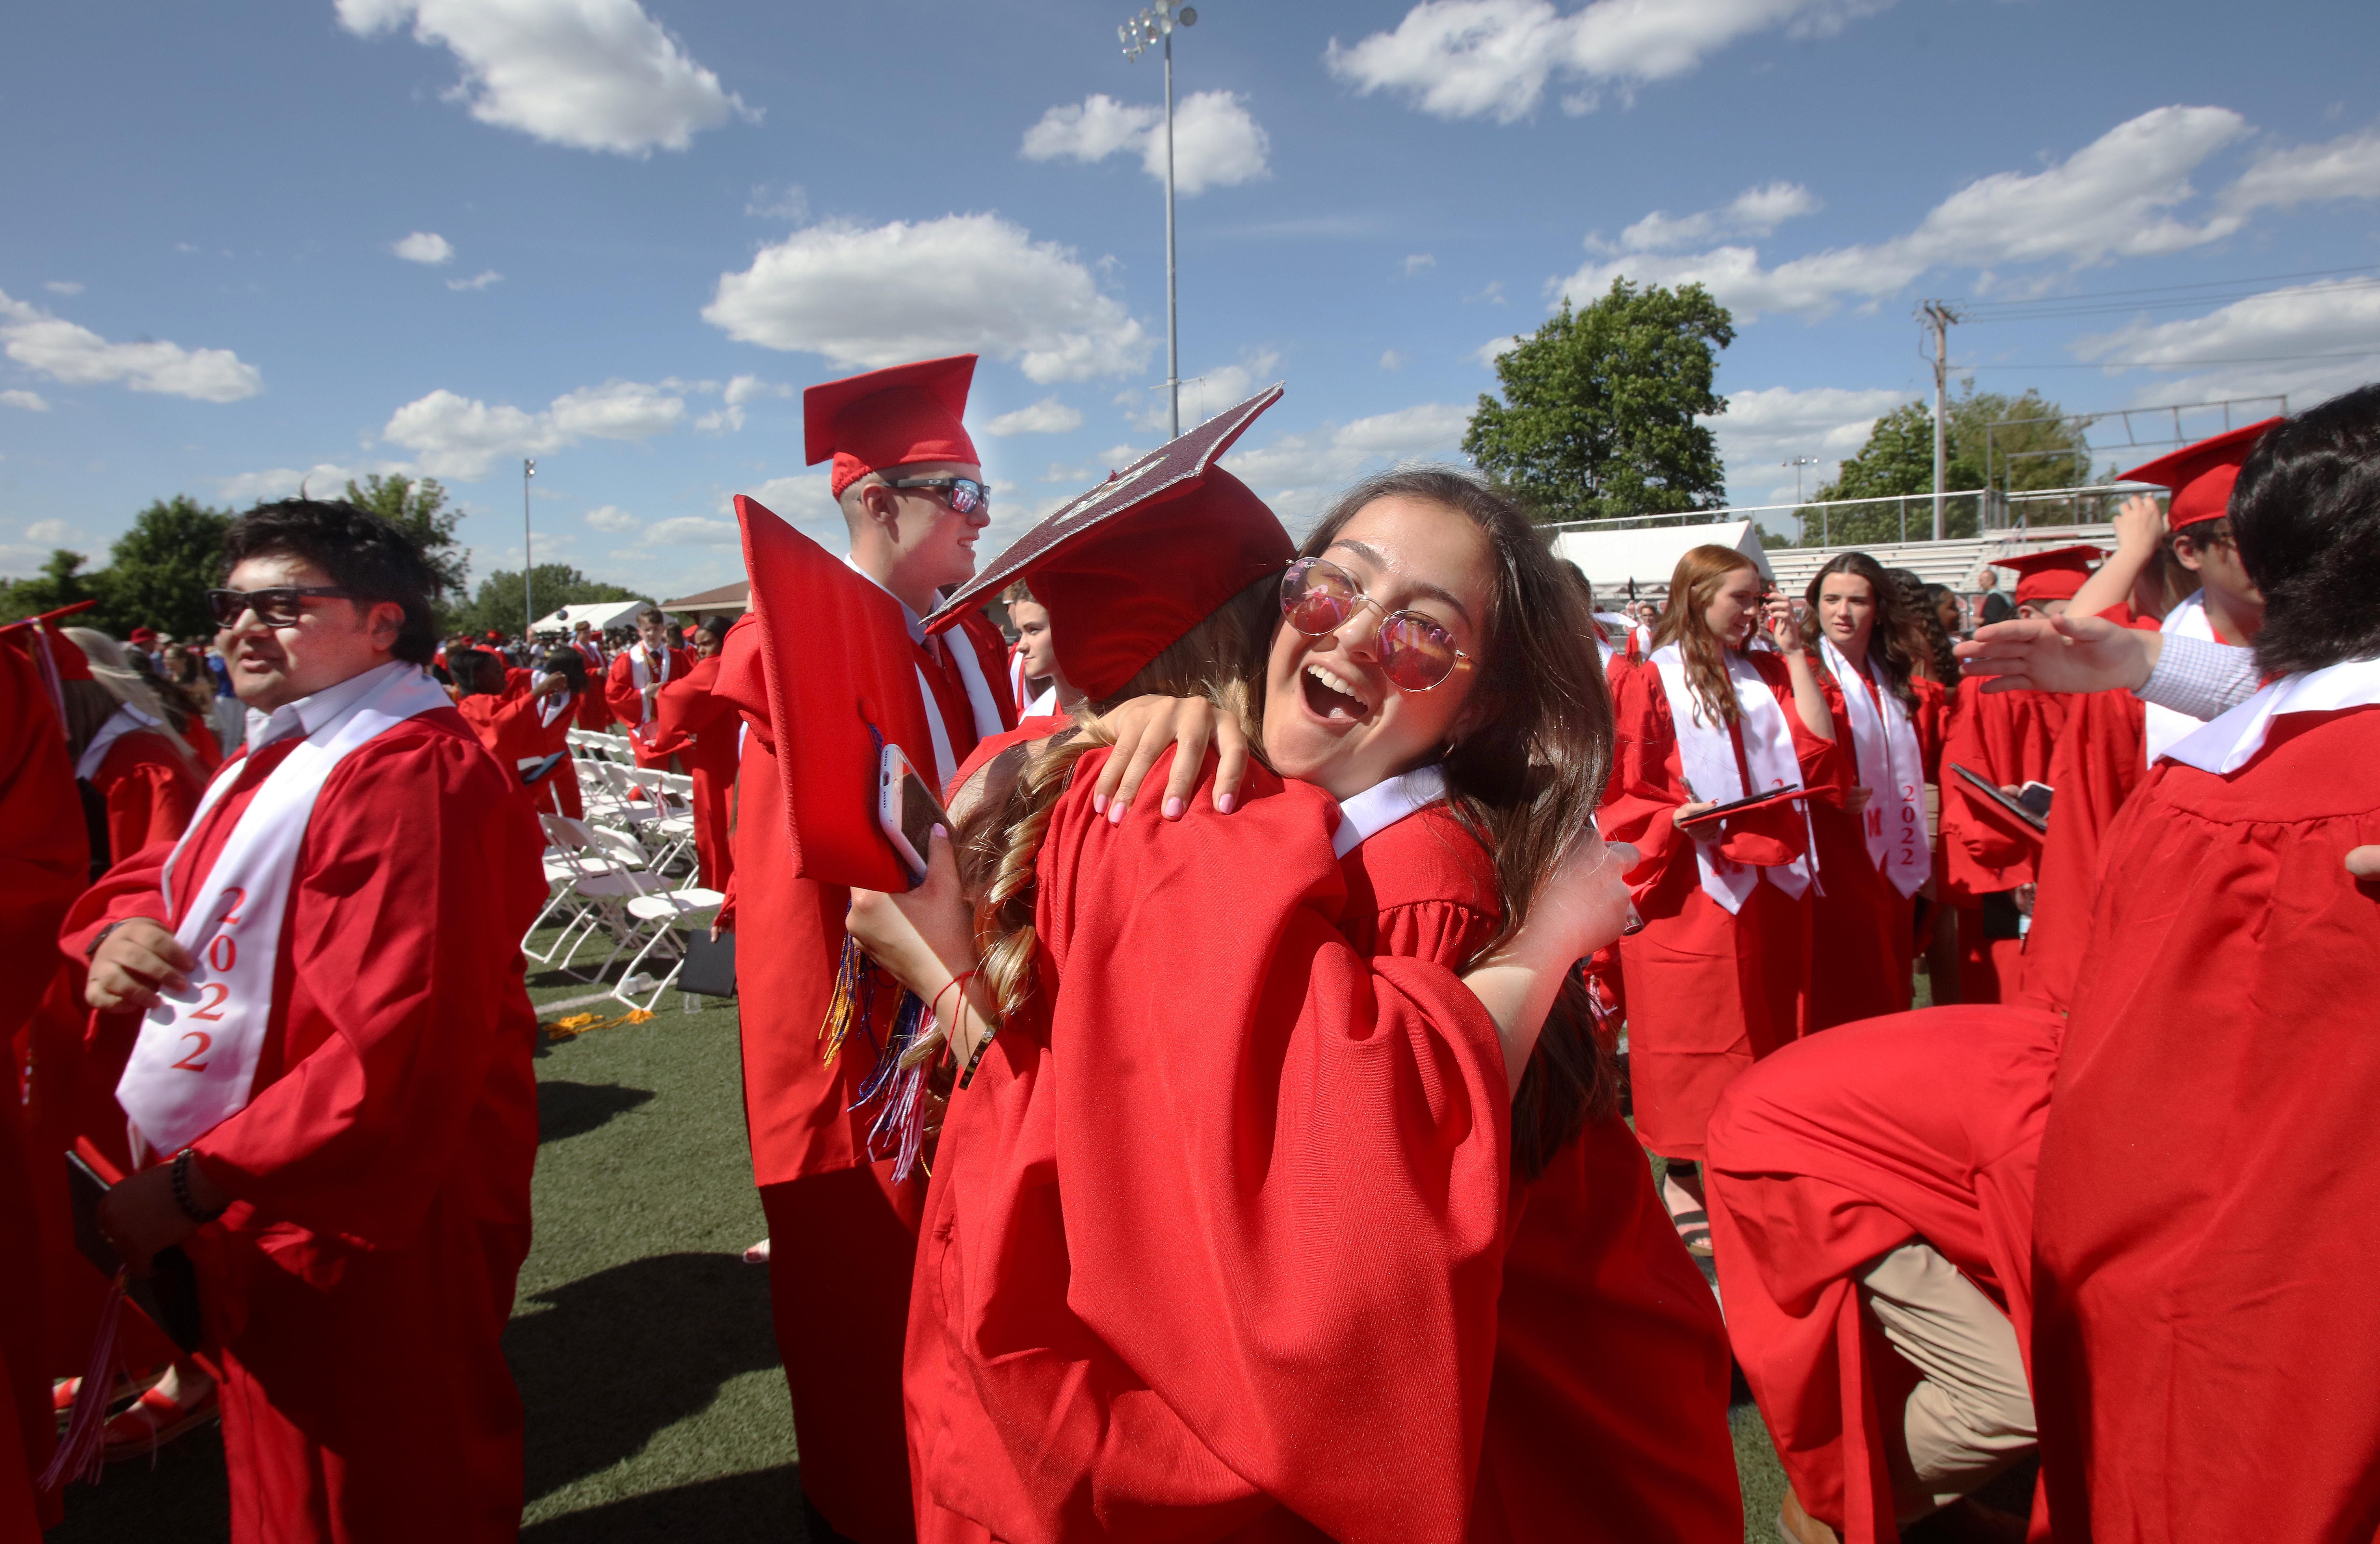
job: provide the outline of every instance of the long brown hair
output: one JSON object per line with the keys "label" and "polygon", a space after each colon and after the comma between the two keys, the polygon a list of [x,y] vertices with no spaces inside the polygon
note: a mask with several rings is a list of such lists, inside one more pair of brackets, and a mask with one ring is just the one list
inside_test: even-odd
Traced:
{"label": "long brown hair", "polygon": [[1704,617],[1729,575],[1744,570],[1758,573],[1758,564],[1738,549],[1707,543],[1689,549],[1675,565],[1665,607],[1652,634],[1651,648],[1656,650],[1671,641],[1678,644],[1687,683],[1701,710],[1713,724],[1735,725],[1740,709],[1724,657],[1725,650],[1705,623]]}
{"label": "long brown hair", "polygon": [[[1615,732],[1610,692],[1597,650],[1589,595],[1575,568],[1554,556],[1544,533],[1513,500],[1457,470],[1419,465],[1369,476],[1344,493],[1305,541],[1301,556],[1321,556],[1357,513],[1383,498],[1403,498],[1438,504],[1468,518],[1488,543],[1493,583],[1480,630],[1480,676],[1442,760],[1450,813],[1491,853],[1497,875],[1501,925],[1464,967],[1490,954],[1522,927],[1536,895],[1593,818],[1610,769]],[[1595,1037],[1585,989],[1574,973],[1567,978],[1519,1085],[1513,1104],[1513,1162],[1522,1176],[1534,1178],[1590,1118],[1605,1118],[1617,1110],[1617,1072]]]}
{"label": "long brown hair", "polygon": [[[1803,633],[1815,658],[1825,668],[1825,650],[1817,646],[1822,632],[1819,618],[1819,598],[1826,578],[1841,573],[1866,581],[1876,607],[1869,647],[1870,658],[1879,666],[1882,683],[1912,713],[1917,709],[1916,694],[1910,682],[1925,640],[1924,629],[1902,585],[1891,579],[1870,554],[1849,550],[1828,561],[1811,579],[1804,594],[1808,609],[1802,623]],[[1837,682],[1847,693],[1859,689],[1857,682]]]}

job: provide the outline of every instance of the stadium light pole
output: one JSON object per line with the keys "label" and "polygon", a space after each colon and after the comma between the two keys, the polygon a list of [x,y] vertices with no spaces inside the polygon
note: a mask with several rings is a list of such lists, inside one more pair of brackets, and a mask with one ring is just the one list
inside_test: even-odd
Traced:
{"label": "stadium light pole", "polygon": [[1176,27],[1194,26],[1198,15],[1194,6],[1175,5],[1172,0],[1160,0],[1117,29],[1126,60],[1135,61],[1149,47],[1161,45],[1164,67],[1166,287],[1167,291],[1169,406],[1172,438],[1180,437],[1178,344],[1175,240],[1173,104],[1172,35]]}
{"label": "stadium light pole", "polygon": [[523,458],[524,533],[524,591],[525,622],[523,637],[525,647],[532,642],[534,615],[533,597],[533,554],[531,549],[530,515],[530,479],[534,477],[536,465],[533,459]]}
{"label": "stadium light pole", "polygon": [[[1799,507],[1803,502],[1803,469],[1818,464],[1816,458],[1799,456],[1787,460],[1779,464],[1791,467],[1796,472],[1796,492],[1797,520]],[[1804,521],[1804,529],[1800,533],[1805,539],[1806,534]]]}

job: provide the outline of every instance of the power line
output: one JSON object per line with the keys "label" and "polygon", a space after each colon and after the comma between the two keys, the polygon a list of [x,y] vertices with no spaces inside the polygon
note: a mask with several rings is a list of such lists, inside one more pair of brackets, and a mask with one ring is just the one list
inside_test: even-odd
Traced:
{"label": "power line", "polygon": [[2148,361],[2113,360],[2083,363],[1961,365],[1953,367],[1953,372],[1985,369],[2009,370],[2148,368],[2202,368],[2249,363],[2273,363],[2380,356],[2380,347],[2331,353],[2264,356],[2237,356],[2216,359],[2184,359]]}
{"label": "power line", "polygon": [[2186,291],[2212,289],[2236,289],[2240,286],[2372,272],[2372,264],[2354,267],[2270,275],[2237,277],[2229,279],[2118,290],[2083,292],[2071,296],[2006,301],[1972,301],[1965,304],[1972,312],[1998,312],[2019,308],[2141,296],[2177,295]]}

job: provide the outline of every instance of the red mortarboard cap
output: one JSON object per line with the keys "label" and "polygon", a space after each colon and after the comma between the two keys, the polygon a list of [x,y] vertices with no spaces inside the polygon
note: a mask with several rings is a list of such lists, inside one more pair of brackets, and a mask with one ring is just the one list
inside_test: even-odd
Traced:
{"label": "red mortarboard cap", "polygon": [[837,498],[851,482],[870,472],[923,462],[978,464],[980,459],[962,423],[978,356],[969,354],[893,367],[808,388],[804,393],[806,462],[811,465],[832,456],[831,490]]}
{"label": "red mortarboard cap", "polygon": [[2081,588],[2091,572],[2091,563],[2105,555],[2104,549],[2095,546],[2078,545],[1988,560],[1993,566],[2012,570],[2020,575],[2013,597],[2018,605],[2055,599],[2070,599]]}
{"label": "red mortarboard cap", "polygon": [[128,640],[135,644],[143,644],[154,641],[156,634],[153,630],[146,626],[136,626],[129,633]]}
{"label": "red mortarboard cap", "polygon": [[2122,474],[2123,480],[2164,485],[2174,490],[2168,508],[2168,530],[2175,530],[2224,516],[2240,466],[2260,439],[2284,419],[2276,416],[2197,441]]}
{"label": "red mortarboard cap", "polygon": [[1264,501],[1213,461],[1283,392],[1278,383],[1140,459],[1027,532],[940,607],[926,625],[940,633],[1010,583],[1025,578],[1050,615],[1058,665],[1067,680],[1095,702],[1111,697],[1147,664],[1251,582],[1282,570],[1294,555],[1294,543]]}
{"label": "red mortarboard cap", "polygon": [[779,762],[795,875],[817,882],[896,892],[909,888],[910,876],[878,827],[875,814],[880,742],[899,744],[931,788],[936,768],[915,652],[898,600],[748,497],[735,500],[757,622],[759,657],[774,746],[797,748]]}

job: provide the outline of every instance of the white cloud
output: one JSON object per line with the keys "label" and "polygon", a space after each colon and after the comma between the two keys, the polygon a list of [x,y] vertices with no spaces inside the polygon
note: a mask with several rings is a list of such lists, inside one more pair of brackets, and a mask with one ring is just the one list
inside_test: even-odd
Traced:
{"label": "white cloud", "polygon": [[455,291],[481,291],[501,281],[504,276],[496,271],[486,270],[468,279],[454,279],[446,282],[446,287]]}
{"label": "white cloud", "polygon": [[43,287],[52,293],[69,297],[82,293],[86,286],[79,282],[67,281],[49,281],[44,283]]}
{"label": "white cloud", "polygon": [[[1811,491],[1834,474],[1840,461],[1860,452],[1876,417],[1908,401],[1907,393],[1888,389],[1778,388],[1742,391],[1728,396],[1728,412],[1699,420],[1713,431],[1731,487],[1747,490],[1748,502],[1783,501],[1793,497],[1791,471],[1781,464],[1792,457],[1815,457],[1820,464],[1805,469],[1803,486]],[[1783,493],[1769,499],[1782,475]]]}
{"label": "white cloud", "polygon": [[1765,269],[1753,247],[1733,244],[1684,255],[1640,254],[1588,263],[1548,290],[1581,304],[1601,296],[1616,277],[1668,285],[1702,283],[1743,322],[1769,310],[1822,315],[1846,299],[1872,300],[1894,293],[1938,265],[1985,270],[2005,263],[2060,261],[2077,269],[2118,258],[2161,255],[2212,242],[2238,232],[2244,219],[2237,213],[2216,213],[2196,225],[2176,218],[2170,211],[2195,195],[2189,177],[2205,160],[2246,131],[2242,118],[2226,108],[2176,106],[2155,109],[2119,125],[2062,163],[2037,173],[1998,173],[1973,181],[1928,211],[1914,230],[1879,244],[1833,248]]}
{"label": "white cloud", "polygon": [[984,427],[987,433],[1001,437],[1032,433],[1055,433],[1070,431],[1082,426],[1083,414],[1051,395],[1027,406],[994,416]]}
{"label": "white cloud", "polygon": [[[1232,186],[1268,176],[1269,139],[1238,95],[1226,90],[1194,93],[1177,104],[1174,127],[1174,176],[1177,194],[1189,198],[1210,187]],[[1119,152],[1138,152],[1148,175],[1161,181],[1165,175],[1166,146],[1161,108],[1123,103],[1097,92],[1081,103],[1052,106],[1024,136],[1019,153],[1036,162],[1065,158],[1091,163]]]}
{"label": "white cloud", "polygon": [[298,494],[301,489],[311,495],[339,494],[348,480],[360,481],[370,475],[415,476],[419,470],[408,462],[380,461],[351,465],[320,463],[307,468],[277,468],[238,475],[220,484],[219,497],[236,506]]}
{"label": "white cloud", "polygon": [[643,156],[656,147],[684,151],[697,131],[717,127],[736,115],[756,123],[761,115],[745,105],[634,0],[335,0],[339,21],[350,32],[367,38],[410,22],[417,42],[447,47],[461,66],[461,80],[448,92],[481,121],[566,147]]}
{"label": "white cloud", "polygon": [[1767,235],[1786,220],[1815,212],[1821,205],[1819,199],[1803,186],[1780,180],[1746,190],[1723,208],[1675,219],[1659,211],[1648,214],[1624,229],[1616,247],[1606,247],[1595,235],[1588,237],[1589,250],[1651,251],[1670,249],[1725,236]]}
{"label": "white cloud", "polygon": [[51,405],[37,392],[26,390],[0,391],[0,404],[30,412],[48,412]]}
{"label": "white cloud", "polygon": [[1534,114],[1549,81],[1571,83],[1561,105],[1573,115],[1593,109],[1603,88],[1671,78],[1693,70],[1709,54],[1743,36],[1781,27],[1796,38],[1831,35],[1850,20],[1887,8],[1892,0],[1598,0],[1565,16],[1547,0],[1426,0],[1411,8],[1394,30],[1372,34],[1347,47],[1331,39],[1324,58],[1330,71],[1365,94],[1384,90],[1397,92],[1421,110],[1448,120],[1488,116],[1507,124]]}
{"label": "white cloud", "polygon": [[615,534],[636,531],[641,527],[641,523],[633,514],[613,505],[606,504],[586,513],[583,518],[587,525],[600,531]]}
{"label": "white cloud", "polygon": [[2078,357],[2117,369],[2138,367],[2183,375],[2142,387],[2135,401],[2173,402],[2284,393],[2301,409],[2341,390],[2380,378],[2380,290],[2366,281],[2341,280],[2286,287],[2228,304],[2204,316],[2158,323],[2143,321],[2081,339],[2071,348]]}
{"label": "white cloud", "polygon": [[1451,404],[1426,404],[1340,425],[1326,423],[1313,431],[1282,435],[1257,449],[1236,448],[1223,459],[1227,467],[1259,493],[1288,524],[1312,520],[1349,483],[1366,471],[1421,459],[1460,460],[1459,445],[1472,409]]}
{"label": "white cloud", "polygon": [[[733,377],[723,389],[722,406],[696,419],[693,426],[698,432],[713,435],[740,431],[746,422],[745,404],[766,395],[785,396],[793,395],[793,387],[768,382],[756,375],[745,374]],[[662,383],[665,386],[684,385],[686,390],[707,392],[720,389],[715,382],[707,380],[684,384],[674,380]]]}
{"label": "white cloud", "polygon": [[1492,368],[1497,359],[1518,346],[1526,340],[1519,334],[1511,334],[1491,339],[1474,352],[1471,356],[1482,368]]}
{"label": "white cloud", "polygon": [[791,396],[794,389],[786,385],[769,382],[753,374],[740,374],[732,378],[723,389],[723,401],[730,406],[739,406],[766,395]]}
{"label": "white cloud", "polygon": [[2343,199],[2380,197],[2380,130],[2370,130],[2321,144],[2272,151],[2261,157],[2226,190],[2221,200],[2226,208],[2240,213],[2263,207],[2293,208],[2303,202]]}
{"label": "white cloud", "polygon": [[443,264],[453,259],[455,248],[442,235],[417,231],[392,244],[391,252],[404,260],[428,265]]}
{"label": "white cloud", "polygon": [[744,211],[748,215],[798,224],[808,219],[808,204],[805,189],[797,184],[774,185],[764,183],[754,185]]}
{"label": "white cloud", "polygon": [[547,453],[588,438],[638,441],[674,429],[685,415],[684,398],[653,384],[615,380],[558,396],[546,410],[532,414],[507,404],[491,405],[441,388],[397,409],[381,433],[384,440],[415,452],[421,470],[430,475],[472,482],[485,476],[497,460]]}
{"label": "white cloud", "polygon": [[1410,362],[1410,356],[1394,349],[1389,349],[1382,354],[1378,363],[1381,369],[1393,372],[1401,369]]}
{"label": "white cloud", "polygon": [[53,548],[67,544],[77,539],[78,533],[69,523],[62,519],[52,519],[34,523],[25,527],[24,535],[27,541]]}
{"label": "white cloud", "polygon": [[[833,550],[841,550],[847,535],[839,505],[832,496],[829,472],[821,471],[771,478],[754,488],[738,490]],[[722,501],[723,513],[733,521],[732,497]]]}
{"label": "white cloud", "polygon": [[71,386],[120,381],[132,390],[217,403],[236,402],[262,391],[261,374],[226,349],[187,350],[170,342],[110,343],[92,332],[0,292],[0,332],[8,357]]}
{"label": "white cloud", "polygon": [[[1196,378],[1182,381],[1180,391],[1180,416],[1184,428],[1201,423],[1217,413],[1240,403],[1273,380],[1280,356],[1277,351],[1255,349],[1244,351],[1240,362],[1218,367]],[[1170,404],[1162,391],[1131,391],[1117,398],[1133,425],[1151,433],[1163,433],[1170,426]]]}
{"label": "white cloud", "polygon": [[645,540],[650,545],[727,546],[740,544],[740,529],[735,522],[706,519],[698,516],[681,516],[655,523],[645,530]]}
{"label": "white cloud", "polygon": [[868,228],[838,221],[808,228],[759,251],[748,271],[723,273],[703,318],[735,339],[773,348],[816,352],[845,367],[876,368],[911,359],[973,350],[1014,362],[1037,383],[1131,373],[1144,365],[1151,345],[1141,326],[1117,299],[1101,293],[1091,271],[1058,243],[1033,241],[1026,229],[985,212]]}
{"label": "white cloud", "polygon": [[1416,273],[1437,268],[1437,260],[1433,254],[1428,253],[1410,254],[1403,260],[1403,271],[1406,277],[1414,277]]}

